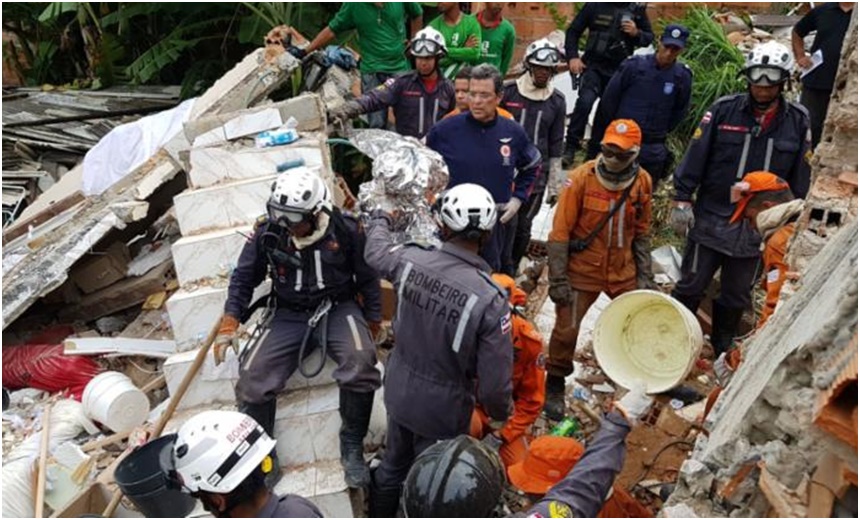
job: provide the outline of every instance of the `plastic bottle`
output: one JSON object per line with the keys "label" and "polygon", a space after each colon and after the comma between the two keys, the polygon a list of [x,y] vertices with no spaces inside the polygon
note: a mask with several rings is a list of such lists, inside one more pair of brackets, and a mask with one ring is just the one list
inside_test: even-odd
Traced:
{"label": "plastic bottle", "polygon": [[580,429],[580,425],[575,417],[566,417],[551,430],[551,435],[556,436],[573,437]]}
{"label": "plastic bottle", "polygon": [[297,141],[299,138],[298,132],[293,128],[282,128],[266,131],[261,133],[256,136],[255,141],[256,147],[260,148],[277,146],[291,143]]}

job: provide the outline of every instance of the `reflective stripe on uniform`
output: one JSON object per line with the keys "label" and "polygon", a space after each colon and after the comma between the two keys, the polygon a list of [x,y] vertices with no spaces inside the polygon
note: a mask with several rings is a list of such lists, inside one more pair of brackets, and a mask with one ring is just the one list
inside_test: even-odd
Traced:
{"label": "reflective stripe on uniform", "polygon": [[296,271],[295,292],[301,291],[302,287],[302,269],[298,268]]}
{"label": "reflective stripe on uniform", "polygon": [[315,261],[315,265],[317,285],[318,289],[324,289],[325,287],[323,272],[322,268],[321,253],[320,249],[314,252]]}
{"label": "reflective stripe on uniform", "polygon": [[773,150],[774,144],[774,138],[768,138],[767,143],[766,152],[763,171],[770,171],[770,165],[772,157]]}
{"label": "reflective stripe on uniform", "polygon": [[396,319],[399,320],[403,299],[403,294],[405,283],[414,265],[412,262],[407,262],[407,263],[401,275],[399,282],[397,297],[397,306]]}
{"label": "reflective stripe on uniform", "polygon": [[533,140],[532,143],[537,147],[539,140],[539,132],[542,115],[542,110],[539,110],[535,123]]}
{"label": "reflective stripe on uniform", "polygon": [[471,314],[479,298],[475,294],[471,294],[468,299],[460,317],[453,343],[452,348],[455,353],[458,353],[461,347],[463,336]]}
{"label": "reflective stripe on uniform", "polygon": [[352,336],[354,344],[355,349],[360,352],[363,348],[356,322],[352,314],[347,315],[347,322],[349,326]]}
{"label": "reflective stripe on uniform", "polygon": [[746,172],[745,170],[749,152],[751,141],[752,134],[748,133],[745,136],[744,144],[742,152],[736,175],[737,180],[741,180]]}
{"label": "reflective stripe on uniform", "polygon": [[423,134],[425,130],[425,117],[424,113],[425,107],[425,99],[422,95],[419,99],[419,134]]}

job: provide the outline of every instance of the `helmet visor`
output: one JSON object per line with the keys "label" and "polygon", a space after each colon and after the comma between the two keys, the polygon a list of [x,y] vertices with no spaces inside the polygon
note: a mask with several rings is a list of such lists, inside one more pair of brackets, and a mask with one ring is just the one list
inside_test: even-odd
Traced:
{"label": "helmet visor", "polygon": [[547,66],[552,66],[560,63],[561,59],[560,53],[556,49],[550,48],[541,48],[531,54],[528,61],[533,64]]}
{"label": "helmet visor", "polygon": [[750,84],[758,86],[771,86],[780,84],[784,82],[788,79],[788,75],[786,71],[780,68],[765,66],[753,66],[746,70],[746,77]]}
{"label": "helmet visor", "polygon": [[438,56],[441,52],[441,47],[438,43],[431,40],[422,38],[423,39],[418,39],[411,42],[409,48],[410,53],[414,56],[423,57]]}
{"label": "helmet visor", "polygon": [[278,223],[289,226],[299,224],[311,218],[312,214],[307,212],[303,212],[270,203],[267,206],[270,219]]}

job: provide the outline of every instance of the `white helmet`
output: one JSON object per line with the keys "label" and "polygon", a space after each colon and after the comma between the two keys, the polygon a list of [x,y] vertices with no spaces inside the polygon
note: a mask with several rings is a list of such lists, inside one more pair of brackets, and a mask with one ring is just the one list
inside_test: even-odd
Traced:
{"label": "white helmet", "polygon": [[410,42],[407,51],[412,57],[444,57],[447,53],[447,49],[444,37],[440,32],[432,27],[428,26],[418,31]]}
{"label": "white helmet", "polygon": [[765,43],[758,44],[748,53],[743,71],[745,77],[750,84],[764,86],[781,84],[789,79],[794,63],[793,53],[784,45],[775,41],[770,41]]}
{"label": "white helmet", "polygon": [[563,54],[555,45],[546,38],[542,38],[530,44],[527,48],[524,60],[527,65],[533,65],[547,67],[554,69],[559,64],[563,62]]}
{"label": "white helmet", "polygon": [[496,205],[491,194],[483,187],[476,184],[467,183],[458,185],[444,192],[441,196],[441,201],[439,209],[439,213],[442,223],[451,230],[457,232],[472,230],[490,231],[496,222]]}
{"label": "white helmet", "polygon": [[261,464],[274,448],[276,443],[254,419],[242,413],[233,411],[213,411],[203,412],[191,418],[180,428],[173,450],[175,469],[182,481],[182,485],[192,493],[200,491],[224,494],[231,492],[249,476]]}
{"label": "white helmet", "polygon": [[297,223],[315,215],[325,208],[332,208],[331,195],[324,181],[314,172],[306,167],[297,167],[279,175],[273,184],[270,198],[267,205],[270,218],[278,223],[284,219],[289,223]]}

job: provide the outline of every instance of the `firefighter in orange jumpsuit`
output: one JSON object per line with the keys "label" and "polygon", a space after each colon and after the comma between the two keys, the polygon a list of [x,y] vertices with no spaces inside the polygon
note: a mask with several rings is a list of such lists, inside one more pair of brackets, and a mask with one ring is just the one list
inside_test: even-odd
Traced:
{"label": "firefighter in orange jumpsuit", "polygon": [[656,288],[652,278],[649,235],[652,209],[652,183],[650,175],[638,165],[638,156],[642,140],[641,130],[635,121],[613,120],[608,126],[601,143],[601,153],[596,160],[588,161],[570,173],[559,196],[548,243],[549,295],[556,307],[556,321],[549,344],[547,366],[545,415],[555,421],[564,417],[564,378],[572,373],[574,352],[581,320],[602,291],[613,298],[625,292],[639,288]]}
{"label": "firefighter in orange jumpsuit", "polygon": [[478,404],[473,412],[470,431],[470,435],[477,438],[485,438],[487,443],[496,447],[506,468],[525,459],[530,438],[528,430],[538,417],[544,404],[545,397],[544,388],[545,382],[543,348],[542,338],[531,323],[517,310],[526,304],[526,293],[517,286],[512,278],[503,274],[492,274],[493,280],[508,293],[511,307],[512,327],[511,333],[514,350],[514,360],[512,380],[514,407],[513,413],[505,425],[497,431],[491,431],[488,417]]}
{"label": "firefighter in orange jumpsuit", "polygon": [[[762,171],[746,174],[741,181],[733,186],[731,190],[732,199],[736,206],[730,222],[746,221],[742,225],[754,226],[762,237],[762,260],[764,276],[762,284],[766,292],[766,301],[756,329],[763,327],[773,313],[779,300],[779,295],[786,278],[788,267],[784,259],[789,239],[794,234],[795,224],[803,208],[803,199],[795,199],[788,183],[773,173]],[[703,418],[707,416],[720,393],[741,363],[741,350],[735,347],[720,357],[714,364],[714,370],[719,384],[708,397]]]}
{"label": "firefighter in orange jumpsuit", "polygon": [[[585,452],[581,442],[568,437],[545,435],[534,439],[524,460],[508,468],[509,479],[513,485],[528,495],[532,502],[536,502],[569,473]],[[635,499],[622,485],[614,484],[596,518],[644,518],[653,517],[652,513]]]}

